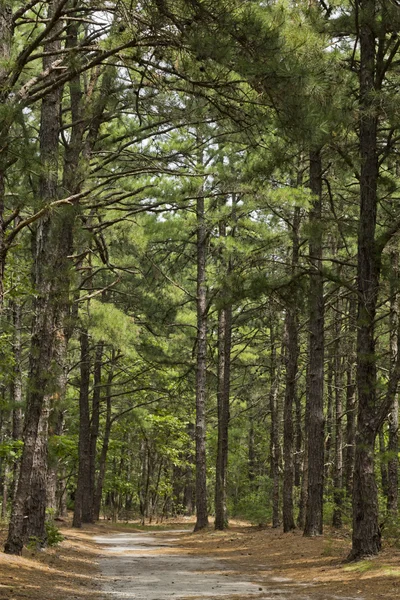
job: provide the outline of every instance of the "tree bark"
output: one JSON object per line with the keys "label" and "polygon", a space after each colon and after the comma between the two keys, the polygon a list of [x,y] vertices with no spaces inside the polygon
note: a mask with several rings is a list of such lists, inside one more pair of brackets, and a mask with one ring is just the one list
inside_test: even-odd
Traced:
{"label": "tree bark", "polygon": [[77,487],[75,497],[75,501],[73,521],[72,526],[79,529],[83,523],[90,522],[91,514],[90,491],[90,418],[89,397],[90,375],[90,361],[89,340],[87,331],[83,329],[80,335],[81,354],[80,371],[81,375],[79,401],[79,433],[78,456],[79,457]]}
{"label": "tree bark", "polygon": [[111,369],[108,375],[106,389],[106,418],[103,441],[99,462],[99,470],[96,487],[93,510],[93,515],[94,521],[99,520],[100,516],[101,501],[102,497],[105,477],[109,444],[111,432],[112,424],[111,411],[112,407],[111,396],[113,376],[114,378],[113,369]]}
{"label": "tree bark", "polygon": [[[12,301],[11,306],[14,330],[13,349],[15,365],[11,385],[10,393],[13,405],[12,437],[14,441],[18,441],[22,440],[23,434],[23,415],[22,404],[23,400],[22,377],[22,369],[21,365],[22,355],[22,341],[21,337],[22,331],[22,313],[21,304],[17,301]],[[18,476],[20,461],[15,459],[13,467],[12,498],[15,499],[18,482]]]}
{"label": "tree bark", "polygon": [[90,505],[89,514],[90,522],[94,522],[95,518],[93,510],[94,511],[96,489],[95,485],[96,483],[96,457],[97,441],[99,432],[100,416],[101,385],[102,365],[102,360],[104,344],[101,342],[96,346],[94,368],[94,378],[92,402],[92,408],[90,428],[89,461],[89,499]]}
{"label": "tree bark", "polygon": [[270,324],[271,338],[271,371],[270,375],[271,381],[271,385],[269,401],[269,405],[271,417],[270,446],[270,458],[272,487],[272,527],[276,528],[280,526],[280,478],[279,473],[281,453],[280,448],[279,415],[278,399],[279,389],[280,367],[280,360],[277,356],[276,349],[276,340],[274,334],[273,323]]}
{"label": "tree bark", "polygon": [[[297,393],[298,359],[299,355],[297,296],[296,292],[292,303],[287,307],[285,320],[286,338],[286,377],[284,407],[283,455],[284,460],[283,483],[283,505],[282,509],[283,527],[285,533],[295,529],[295,525],[293,509],[293,489],[295,476],[294,461],[294,424],[293,405],[296,405]],[[292,244],[291,275],[294,276],[298,267],[299,251],[300,208],[295,208],[292,229]]]}
{"label": "tree bark", "polygon": [[324,476],[324,426],[323,403],[324,377],[324,306],[322,264],[322,247],[323,239],[321,227],[322,205],[322,164],[320,151],[311,151],[310,156],[310,188],[315,198],[313,207],[310,213],[311,236],[309,245],[310,261],[313,272],[310,276],[310,301],[309,309],[310,313],[309,366],[309,380],[306,416],[308,467],[308,487],[304,536],[312,536],[321,535],[323,531],[323,498]]}
{"label": "tree bark", "polygon": [[[44,515],[41,504],[35,504],[28,501],[31,494],[31,481],[36,477],[39,486],[42,477],[46,478],[47,466],[47,425],[48,411],[46,403],[55,391],[56,385],[52,367],[54,336],[56,325],[56,308],[61,298],[65,296],[66,266],[60,257],[62,224],[47,214],[37,224],[35,241],[34,278],[36,290],[30,360],[27,407],[24,431],[24,446],[21,460],[19,480],[11,518],[5,552],[12,554],[21,554],[24,541],[24,523],[25,512],[29,507],[28,521],[33,524],[36,531],[41,531],[42,527],[38,525],[42,519],[44,529]],[[39,183],[41,201],[45,204],[58,198],[58,138],[60,123],[60,90],[53,90],[42,99],[40,133],[40,152],[43,171]],[[60,42],[58,36],[61,26],[60,22],[53,29],[51,39],[44,44],[45,56],[43,60],[44,69],[50,68],[54,60],[54,53],[60,49]],[[48,4],[48,17],[57,10],[58,0]],[[68,214],[68,207],[59,212]],[[42,448],[46,445],[46,453]]]}
{"label": "tree bark", "polygon": [[196,209],[197,221],[197,357],[196,380],[196,518],[195,531],[208,527],[206,461],[206,398],[207,344],[207,297],[206,278],[207,244],[207,232],[205,220],[205,205],[203,197],[198,197]]}
{"label": "tree bark", "polygon": [[[5,244],[4,211],[5,207],[6,177],[9,159],[7,151],[9,132],[11,124],[10,118],[3,119],[0,125],[0,313],[2,312],[4,296],[4,275],[7,250]],[[10,66],[9,62],[11,57],[13,33],[12,9],[11,2],[4,0],[0,0],[0,55],[1,59],[0,66],[0,103],[4,103],[7,97],[7,79]]]}
{"label": "tree bark", "polygon": [[229,306],[220,310],[219,315],[218,338],[218,432],[216,475],[215,504],[215,529],[222,530],[226,528],[228,524],[226,500],[226,484],[228,457],[228,440],[230,389],[230,362],[231,340],[231,330],[232,308]]}
{"label": "tree bark", "polygon": [[341,304],[340,297],[338,297],[334,321],[334,337],[335,341],[334,346],[334,362],[335,372],[334,376],[335,388],[335,447],[333,478],[333,484],[334,492],[333,494],[334,508],[332,520],[332,526],[338,529],[342,527],[343,484],[343,430],[342,426],[343,408],[342,404],[343,384],[343,362],[341,356],[342,323],[341,314]]}
{"label": "tree bark", "polygon": [[[389,429],[388,452],[389,455],[388,466],[387,509],[392,515],[396,516],[398,512],[398,493],[399,477],[398,473],[399,463],[398,455],[399,447],[399,436],[398,432],[399,424],[399,402],[397,390],[396,389],[391,405],[388,417]],[[399,354],[400,346],[400,337],[399,332],[400,328],[399,311],[399,273],[398,254],[397,250],[392,250],[390,255],[392,271],[391,278],[390,326],[391,366],[391,374],[394,369]]]}
{"label": "tree bark", "polygon": [[[215,495],[215,530],[223,530],[228,526],[226,490],[227,482],[228,450],[228,444],[230,409],[230,389],[231,343],[232,308],[229,304],[219,309],[218,322],[218,388],[217,392],[218,426]],[[221,269],[225,269],[228,276],[232,268],[231,260],[225,261],[221,255]],[[226,238],[226,224],[221,221],[219,227],[219,234],[221,238]],[[222,303],[226,300],[229,292],[224,284],[222,291]]]}
{"label": "tree bark", "polygon": [[352,549],[348,558],[351,560],[378,553],[381,547],[381,534],[378,524],[378,497],[374,471],[374,448],[377,429],[376,413],[377,409],[376,383],[375,320],[379,286],[380,256],[375,241],[377,210],[377,192],[378,170],[377,137],[378,118],[375,103],[375,0],[359,1],[360,15],[360,127],[360,149],[361,167],[360,190],[360,209],[358,239],[358,299],[357,368],[358,412],[353,490],[353,524]]}
{"label": "tree bark", "polygon": [[346,440],[344,464],[345,473],[344,474],[344,484],[348,497],[352,497],[355,448],[356,428],[356,414],[357,410],[356,395],[355,367],[356,361],[355,349],[356,327],[356,314],[357,310],[355,297],[351,297],[349,302],[348,317],[348,329],[347,333],[348,337],[347,350],[346,379]]}

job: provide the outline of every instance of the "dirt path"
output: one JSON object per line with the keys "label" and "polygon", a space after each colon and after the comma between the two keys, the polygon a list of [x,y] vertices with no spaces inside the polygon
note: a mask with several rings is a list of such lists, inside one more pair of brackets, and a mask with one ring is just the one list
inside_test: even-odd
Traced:
{"label": "dirt path", "polygon": [[[174,530],[157,533],[122,533],[94,537],[95,543],[102,546],[102,554],[98,564],[102,575],[101,586],[106,595],[107,600],[112,598],[128,600],[168,600],[174,598],[200,598],[206,600],[236,598],[241,600],[245,598],[261,600],[333,600],[355,600],[355,597],[314,592],[312,583],[296,582],[290,578],[277,576],[264,567],[263,583],[254,583],[249,576],[242,573],[225,559],[207,556],[196,556],[188,552],[184,545],[190,534]],[[357,600],[362,600],[363,596],[357,595]]]}
{"label": "dirt path", "polygon": [[[176,544],[180,537],[188,533],[172,531],[161,534],[145,533],[126,534],[126,533],[96,537],[95,542],[104,546],[99,566],[103,576],[103,589],[110,597],[131,600],[161,600],[173,598],[200,597],[204,600],[219,597],[225,597],[237,594],[241,597],[260,595],[260,588],[246,579],[230,576],[229,570],[221,561],[211,558],[191,556]],[[173,538],[164,535],[173,534]]]}

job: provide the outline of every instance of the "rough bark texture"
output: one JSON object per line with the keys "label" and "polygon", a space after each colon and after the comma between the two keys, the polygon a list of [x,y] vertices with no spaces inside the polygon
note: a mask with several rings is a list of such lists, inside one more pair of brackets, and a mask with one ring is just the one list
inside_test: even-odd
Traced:
{"label": "rough bark texture", "polygon": [[26,505],[26,519],[24,525],[24,543],[29,541],[36,542],[37,547],[41,547],[45,546],[47,537],[45,528],[46,512],[47,470],[48,434],[49,404],[49,399],[46,398],[41,414],[38,429],[30,484],[29,495]]}
{"label": "rough bark texture", "polygon": [[[389,428],[388,451],[389,456],[388,465],[387,509],[391,513],[397,516],[398,508],[398,493],[399,477],[398,473],[399,463],[398,455],[399,447],[399,436],[398,432],[399,424],[399,402],[397,390],[396,389],[391,405],[388,417]],[[390,335],[391,357],[391,374],[395,368],[396,362],[398,358],[400,341],[399,330],[400,325],[399,316],[399,269],[398,252],[395,250],[391,250],[391,265],[392,269],[391,290],[390,317]]]}
{"label": "rough bark texture", "polygon": [[[293,510],[293,487],[295,478],[294,461],[294,422],[293,407],[296,403],[299,348],[298,333],[298,308],[295,296],[293,303],[287,308],[285,320],[286,338],[286,377],[284,407],[283,453],[284,464],[283,479],[283,504],[282,508],[283,528],[285,533],[295,529],[295,524]],[[292,277],[296,273],[299,255],[299,240],[300,210],[296,207],[292,227],[292,247],[291,270]]]}
{"label": "rough bark texture", "polygon": [[226,528],[228,523],[226,500],[226,483],[228,459],[228,438],[229,416],[230,386],[230,362],[231,340],[231,306],[221,309],[219,314],[218,335],[218,390],[217,394],[218,410],[218,436],[216,470],[215,507],[215,529],[222,530]]}
{"label": "rough bark texture", "polygon": [[310,187],[315,198],[313,208],[310,213],[311,236],[309,246],[311,267],[313,272],[310,276],[310,298],[309,302],[310,320],[308,391],[306,417],[308,466],[308,488],[304,536],[312,536],[321,535],[323,530],[323,498],[324,476],[324,426],[323,403],[324,373],[324,312],[323,277],[321,269],[322,247],[321,215],[322,209],[322,172],[321,155],[319,151],[312,151],[310,155]]}
{"label": "rough bark texture", "polygon": [[206,262],[207,234],[205,218],[204,198],[198,198],[196,207],[197,221],[197,357],[196,380],[196,517],[195,532],[208,526],[206,471],[206,391],[207,349],[207,300],[206,277]]}
{"label": "rough bark texture", "polygon": [[[228,445],[230,406],[231,337],[232,313],[231,304],[220,309],[218,317],[218,386],[217,393],[218,429],[215,494],[215,529],[222,530],[228,526],[227,505],[227,488]],[[221,254],[221,267],[229,276],[232,266],[230,260],[226,261]],[[226,224],[221,220],[219,227],[219,234],[222,238],[226,237]],[[230,294],[224,285],[222,291],[222,301]]]}
{"label": "rough bark texture", "polygon": [[[39,486],[41,477],[46,481],[47,463],[47,424],[43,420],[47,418],[46,402],[54,393],[56,385],[52,363],[55,331],[57,321],[55,311],[58,303],[65,294],[65,264],[60,255],[62,223],[54,217],[46,215],[39,222],[36,229],[34,267],[34,281],[36,289],[30,358],[27,406],[24,431],[24,446],[21,461],[19,480],[5,548],[6,553],[21,554],[24,541],[24,518],[27,508],[32,512],[37,511],[37,515],[28,515],[28,520],[36,524],[44,517],[41,505],[28,502],[31,491],[31,480],[37,478]],[[39,184],[41,201],[45,204],[56,199],[58,194],[58,142],[60,111],[60,90],[54,90],[46,95],[41,103],[40,148],[42,171]],[[53,53],[59,51],[60,43],[57,38],[58,28],[54,27],[52,39],[44,44],[46,55],[42,61],[45,69],[50,67],[54,59]],[[49,2],[48,14],[52,15],[57,8],[58,2]],[[42,451],[42,443],[46,445],[46,452]],[[40,473],[35,473],[36,469],[40,469]]]}
{"label": "rough bark texture", "polygon": [[375,242],[377,211],[377,184],[378,176],[377,131],[378,119],[374,103],[375,91],[375,35],[374,31],[375,13],[375,0],[366,0],[360,3],[360,147],[361,168],[360,189],[360,209],[358,239],[358,301],[357,368],[358,414],[353,489],[353,524],[352,549],[349,558],[351,560],[378,553],[381,547],[381,535],[378,523],[378,498],[374,470],[374,448],[377,429],[376,413],[377,409],[376,384],[375,321],[379,285],[380,259]]}

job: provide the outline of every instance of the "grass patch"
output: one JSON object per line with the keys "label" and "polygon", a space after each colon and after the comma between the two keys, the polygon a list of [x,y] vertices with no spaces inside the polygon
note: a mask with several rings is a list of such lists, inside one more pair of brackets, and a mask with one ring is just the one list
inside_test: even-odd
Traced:
{"label": "grass patch", "polygon": [[373,570],[383,570],[383,566],[376,563],[370,560],[362,560],[353,564],[345,566],[343,570],[350,572],[364,573]]}

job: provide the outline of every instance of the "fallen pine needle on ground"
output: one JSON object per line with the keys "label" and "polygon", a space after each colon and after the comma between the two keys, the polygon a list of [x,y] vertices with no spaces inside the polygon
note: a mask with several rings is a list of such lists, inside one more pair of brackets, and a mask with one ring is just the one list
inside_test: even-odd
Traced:
{"label": "fallen pine needle on ground", "polygon": [[[290,582],[301,587],[311,600],[321,600],[335,598],[363,598],[367,600],[394,600],[400,596],[400,549],[386,545],[379,556],[351,564],[342,562],[349,550],[350,540],[348,535],[330,530],[322,538],[304,538],[299,531],[287,534],[278,529],[258,529],[241,524],[237,524],[225,532],[217,532],[212,529],[203,532],[182,534],[175,543],[181,550],[189,555],[213,557],[224,562],[231,571],[250,579],[262,588],[261,596],[285,586],[285,597],[292,597]],[[25,549],[22,557],[0,554],[0,599],[9,600],[108,600],[102,590],[98,567],[98,562],[102,549],[94,542],[94,536],[128,532],[153,531],[160,532],[184,525],[174,522],[165,522],[161,527],[140,527],[136,524],[113,524],[105,522],[79,530],[63,526],[64,541],[54,548],[49,548],[41,552]],[[0,541],[3,546],[7,528],[3,526],[0,533]],[[185,520],[184,526],[189,529],[192,525]]]}

